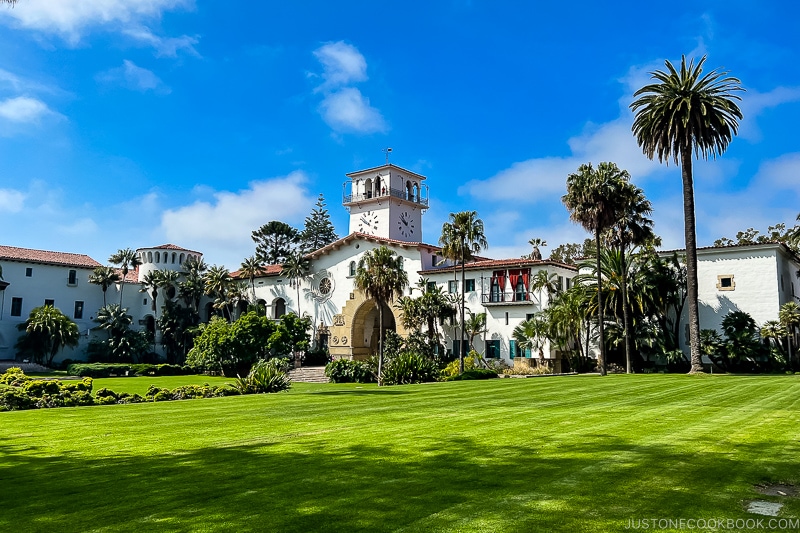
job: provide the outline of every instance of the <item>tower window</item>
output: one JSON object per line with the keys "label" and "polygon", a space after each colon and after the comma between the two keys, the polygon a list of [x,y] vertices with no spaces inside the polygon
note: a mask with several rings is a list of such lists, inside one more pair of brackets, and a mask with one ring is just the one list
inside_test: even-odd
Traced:
{"label": "tower window", "polygon": [[28,277],[32,277],[32,269],[31,267],[27,267],[25,271],[25,276]]}
{"label": "tower window", "polygon": [[45,299],[44,301],[44,305],[47,306],[54,307],[54,299]]}
{"label": "tower window", "polygon": [[10,311],[11,316],[17,316],[17,317],[21,316],[23,299],[18,297],[12,298],[11,313]]}
{"label": "tower window", "polygon": [[69,270],[68,277],[68,285],[72,286],[77,285],[77,271],[75,270]]}
{"label": "tower window", "polygon": [[82,301],[75,301],[74,310],[74,315],[73,315],[75,319],[81,319],[83,318],[83,314],[84,302]]}

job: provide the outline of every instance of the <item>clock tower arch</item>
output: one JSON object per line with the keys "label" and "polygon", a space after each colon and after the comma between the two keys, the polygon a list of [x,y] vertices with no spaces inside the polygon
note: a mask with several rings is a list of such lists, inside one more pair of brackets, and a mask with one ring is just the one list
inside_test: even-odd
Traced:
{"label": "clock tower arch", "polygon": [[349,180],[343,183],[343,204],[350,213],[349,233],[359,232],[405,242],[422,242],[422,214],[429,208],[428,186],[424,183],[426,177],[392,164],[386,164],[381,166],[346,174]]}

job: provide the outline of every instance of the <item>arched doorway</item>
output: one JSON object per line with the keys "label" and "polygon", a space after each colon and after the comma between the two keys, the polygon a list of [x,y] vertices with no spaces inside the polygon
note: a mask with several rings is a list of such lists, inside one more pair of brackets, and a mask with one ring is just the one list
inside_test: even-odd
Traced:
{"label": "arched doorway", "polygon": [[286,314],[286,301],[282,298],[277,298],[273,303],[273,318],[278,319],[282,317],[282,316]]}
{"label": "arched doorway", "polygon": [[[363,360],[378,352],[378,314],[374,300],[367,298],[364,292],[359,290],[354,290],[351,298],[342,309],[340,314],[332,316],[332,323],[329,327],[330,332],[328,343],[329,352],[332,357]],[[384,329],[394,331],[404,337],[410,333],[404,328],[399,316],[399,311],[390,304],[383,308]]]}
{"label": "arched doorway", "polygon": [[[352,335],[352,353],[355,358],[368,357],[379,352],[379,343],[380,335],[378,310],[374,302],[370,300],[363,303],[356,312],[353,318]],[[388,331],[396,331],[396,321],[392,310],[387,304],[382,307],[384,334]]]}

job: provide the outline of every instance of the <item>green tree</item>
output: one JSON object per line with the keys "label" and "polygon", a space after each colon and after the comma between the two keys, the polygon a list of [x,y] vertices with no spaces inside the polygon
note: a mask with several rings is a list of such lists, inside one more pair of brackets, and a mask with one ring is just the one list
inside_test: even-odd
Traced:
{"label": "green tree", "polygon": [[461,267],[461,292],[460,313],[459,363],[460,373],[464,372],[464,357],[465,335],[464,327],[465,305],[465,263],[471,260],[484,249],[489,246],[485,236],[483,220],[479,219],[476,211],[465,211],[450,214],[449,221],[443,224],[442,231],[439,242],[442,247],[442,255],[447,258],[460,263]]}
{"label": "green tree", "polygon": [[281,275],[286,276],[296,288],[297,304],[297,315],[301,317],[300,302],[300,287],[303,280],[308,278],[310,269],[310,260],[305,257],[304,253],[300,249],[289,253],[282,266]]}
{"label": "green tree", "polygon": [[261,263],[257,260],[255,256],[250,256],[243,261],[240,266],[240,275],[246,277],[250,282],[252,293],[252,303],[255,304],[257,299],[256,297],[254,279],[262,273]]}
{"label": "green tree", "polygon": [[606,243],[618,249],[620,253],[621,267],[621,285],[623,316],[623,333],[625,342],[626,372],[632,374],[631,320],[629,315],[628,282],[628,268],[626,260],[626,252],[629,246],[634,247],[653,242],[656,238],[653,228],[653,221],[648,217],[652,212],[652,206],[645,196],[643,190],[632,184],[625,181],[619,196],[619,215],[615,222],[605,235]]}
{"label": "green tree", "polygon": [[314,251],[337,240],[338,238],[325,203],[323,194],[320,193],[316,204],[310,215],[306,217],[303,231],[300,234],[300,249],[306,252]]}
{"label": "green tree", "polygon": [[519,347],[523,349],[529,349],[538,353],[540,366],[544,365],[544,346],[549,337],[550,329],[548,321],[543,314],[539,313],[533,317],[519,324],[512,332],[512,336],[516,341]]}
{"label": "green tree", "polygon": [[89,278],[89,283],[95,284],[100,286],[103,292],[103,306],[107,305],[106,298],[107,289],[115,283],[119,282],[121,278],[115,269],[107,266],[100,266],[95,268]]}
{"label": "green tree", "polygon": [[354,281],[355,287],[363,292],[374,301],[379,319],[378,384],[382,383],[384,331],[384,307],[402,294],[408,283],[408,276],[403,268],[402,257],[397,256],[395,252],[384,246],[365,252],[359,261]]}
{"label": "green tree", "polygon": [[[562,201],[570,213],[570,218],[594,234],[596,247],[596,269],[598,289],[602,287],[600,263],[600,235],[615,224],[619,218],[620,209],[619,194],[629,178],[627,171],[620,170],[615,163],[601,162],[595,170],[590,163],[581,165],[576,173],[570,174],[567,179],[567,193],[562,197]],[[606,375],[606,354],[602,297],[602,292],[598,290],[598,320],[599,346],[598,364],[601,375]]]}
{"label": "green tree", "polygon": [[486,330],[487,320],[487,315],[484,311],[483,313],[470,313],[463,326],[469,339],[470,350],[474,351],[474,338],[482,333]]}
{"label": "green tree", "polygon": [[800,306],[795,302],[787,302],[780,307],[779,312],[779,320],[781,325],[786,331],[787,348],[789,364],[793,364],[794,356],[792,350],[797,329],[800,324]]}
{"label": "green tree", "polygon": [[109,263],[120,266],[122,273],[120,291],[120,300],[119,305],[122,306],[123,290],[127,279],[127,275],[131,269],[135,270],[141,263],[138,254],[130,248],[122,249],[109,257]]}
{"label": "green tree", "polygon": [[183,278],[178,285],[178,291],[179,295],[186,305],[192,307],[198,314],[201,298],[206,293],[204,274],[209,268],[203,260],[194,257],[185,261],[182,266],[183,270]]}
{"label": "green tree", "polygon": [[158,291],[161,285],[161,271],[157,270],[153,270],[146,273],[141,282],[141,287],[138,291],[148,294],[151,298],[151,309],[157,317],[157,306]]}
{"label": "green tree", "polygon": [[191,347],[199,318],[196,311],[190,307],[183,307],[177,302],[167,300],[162,308],[162,313],[156,322],[161,334],[161,343],[165,350],[168,363],[174,364],[182,364],[185,360],[188,351]]}
{"label": "green tree", "polygon": [[116,304],[109,304],[99,309],[97,317],[93,320],[99,324],[99,328],[107,331],[109,336],[105,343],[108,348],[107,354],[112,362],[133,362],[141,359],[149,347],[149,341],[146,333],[130,329],[133,319],[127,308],[123,308]]}
{"label": "green tree", "polygon": [[691,372],[702,372],[700,340],[696,238],[692,164],[693,157],[713,158],[723,153],[738,130],[738,122],[743,116],[736,102],[742,99],[735,93],[743,90],[738,79],[728,76],[728,72],[716,70],[702,76],[706,55],[695,65],[692,59],[687,66],[684,55],[678,71],[669,60],[665,62],[667,71],[656,70],[650,74],[655,83],[649,84],[636,91],[631,108],[635,113],[632,131],[645,155],[651,159],[657,156],[660,162],[673,160],[676,165],[680,165],[682,176],[687,274],[687,296],[689,304],[689,324],[691,359]]}
{"label": "green tree", "polygon": [[49,305],[45,305],[32,310],[27,320],[16,327],[23,332],[16,345],[20,353],[31,356],[36,363],[50,366],[57,352],[65,347],[74,347],[78,346],[80,336],[78,326],[59,310]]}
{"label": "green tree", "polygon": [[231,314],[228,308],[228,287],[232,281],[230,274],[224,266],[213,265],[203,275],[203,280],[206,294],[214,299],[214,304],[215,308],[222,310],[223,314],[228,310],[228,319],[231,320]]}
{"label": "green tree", "polygon": [[560,288],[558,285],[558,275],[545,269],[541,269],[534,274],[531,280],[531,290],[538,292],[540,308],[544,310],[543,297],[543,293],[547,293],[549,297],[557,293]]}
{"label": "green tree", "polygon": [[270,264],[281,264],[286,260],[290,253],[299,242],[299,232],[290,225],[280,221],[270,221],[251,233],[252,238],[256,244],[256,251],[255,256],[260,262]]}
{"label": "green tree", "polygon": [[526,257],[534,260],[542,260],[542,255],[539,247],[543,247],[547,246],[547,242],[543,239],[539,238],[531,238],[528,242],[532,247],[532,252]]}
{"label": "green tree", "polygon": [[577,260],[593,255],[592,249],[594,244],[591,238],[586,238],[583,244],[573,243],[567,243],[559,245],[553,249],[549,257],[549,260],[574,266],[577,264]]}

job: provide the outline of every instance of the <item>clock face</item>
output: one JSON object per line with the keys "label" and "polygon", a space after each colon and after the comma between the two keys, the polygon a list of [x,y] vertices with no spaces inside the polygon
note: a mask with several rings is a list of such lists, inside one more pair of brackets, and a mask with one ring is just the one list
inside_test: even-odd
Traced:
{"label": "clock face", "polygon": [[409,238],[413,236],[415,232],[415,224],[411,216],[408,211],[403,211],[399,216],[397,222],[398,228],[400,235],[405,238]]}
{"label": "clock face", "polygon": [[358,227],[359,232],[367,234],[375,234],[378,229],[378,213],[371,211],[366,211],[359,216]]}

